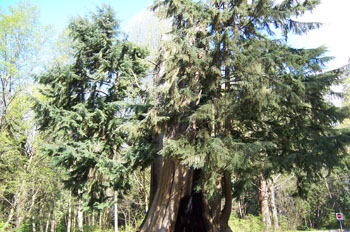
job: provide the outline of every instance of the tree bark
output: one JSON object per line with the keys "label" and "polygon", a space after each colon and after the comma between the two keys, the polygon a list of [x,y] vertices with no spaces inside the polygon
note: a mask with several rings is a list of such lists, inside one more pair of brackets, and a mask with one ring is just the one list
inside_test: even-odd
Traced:
{"label": "tree bark", "polygon": [[80,193],[78,199],[77,215],[78,229],[79,232],[83,232],[83,218],[82,203],[83,203],[81,197]]}
{"label": "tree bark", "polygon": [[152,231],[157,232],[155,231],[163,232],[174,231],[176,219],[180,204],[180,200],[185,196],[190,194],[190,186],[187,186],[192,182],[188,179],[192,176],[190,171],[181,165],[180,166],[179,161],[166,159],[163,163],[159,184],[155,195],[148,213],[140,229],[143,232]]}
{"label": "tree bark", "polygon": [[273,221],[275,231],[276,230],[280,229],[279,228],[278,212],[276,204],[276,194],[275,187],[273,182],[271,182],[270,187],[270,195],[272,211]]}
{"label": "tree bark", "polygon": [[51,212],[49,212],[48,215],[45,228],[45,232],[48,232],[49,231],[49,227],[51,219]]}
{"label": "tree bark", "polygon": [[[152,203],[159,185],[160,177],[162,166],[162,160],[161,156],[157,155],[157,156],[151,167],[151,176],[150,191],[149,204],[148,209],[150,209]],[[156,138],[158,146],[157,150],[159,151],[162,149],[163,145],[163,135],[164,134],[161,133],[157,134]]]}
{"label": "tree bark", "polygon": [[[147,231],[157,232],[232,232],[228,225],[232,204],[231,185],[230,174],[224,175],[223,182],[223,188],[224,192],[225,202],[223,209],[221,211],[221,195],[220,198],[219,209],[215,214],[213,208],[209,205],[207,200],[202,192],[195,191],[194,188],[201,172],[184,166],[177,160],[166,159],[163,162],[161,175],[159,185],[148,213],[140,229],[141,232],[149,232]],[[215,223],[212,218],[219,218]]]}
{"label": "tree bark", "polygon": [[99,227],[102,231],[103,227],[103,219],[102,221],[103,217],[103,210],[104,209],[100,210],[99,217]]}
{"label": "tree bark", "polygon": [[71,230],[71,216],[72,212],[70,211],[72,211],[71,202],[71,191],[69,191],[68,200],[68,208],[67,223],[67,232],[70,232]]}
{"label": "tree bark", "polygon": [[94,228],[95,224],[95,214],[93,209],[92,211],[92,225]]}
{"label": "tree bark", "polygon": [[34,213],[31,219],[32,219],[32,232],[36,232],[36,227],[35,218]]}
{"label": "tree bark", "polygon": [[56,223],[55,219],[52,219],[51,221],[51,225],[50,232],[55,232],[55,227]]}
{"label": "tree bark", "polygon": [[340,212],[338,205],[338,202],[336,196],[333,194],[332,193],[328,184],[326,177],[323,177],[325,184],[326,187],[330,198],[334,203],[333,207],[336,212]]}
{"label": "tree bark", "polygon": [[117,203],[118,197],[118,192],[116,191],[114,191],[114,202],[115,200],[114,205],[114,231],[117,232],[118,232],[118,201]]}
{"label": "tree bark", "polygon": [[228,222],[231,214],[232,206],[232,198],[231,187],[232,189],[231,180],[231,176],[229,172],[225,171],[224,173],[223,184],[223,191],[225,198],[225,202],[224,207],[220,215],[220,231],[230,232],[231,230],[229,227]]}
{"label": "tree bark", "polygon": [[268,191],[267,182],[264,176],[261,174],[259,178],[260,178],[259,198],[261,209],[262,221],[266,229],[269,230],[271,227],[271,222],[269,206],[269,200]]}

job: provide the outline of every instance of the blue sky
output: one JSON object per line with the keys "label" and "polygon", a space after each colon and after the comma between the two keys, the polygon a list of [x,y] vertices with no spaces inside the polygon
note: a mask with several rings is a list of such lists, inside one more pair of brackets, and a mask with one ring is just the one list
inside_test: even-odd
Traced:
{"label": "blue sky", "polygon": [[[45,25],[50,24],[52,25],[59,31],[67,26],[71,18],[78,16],[82,16],[86,15],[89,11],[93,11],[96,7],[96,6],[100,6],[105,3],[111,5],[116,12],[117,18],[120,20],[122,28],[126,27],[129,20],[143,9],[153,3],[153,0],[29,0],[28,2],[35,4],[39,9],[40,13],[41,23]],[[0,7],[4,9],[8,8],[9,5],[14,5],[21,1],[19,0],[0,0]]]}
{"label": "blue sky", "polygon": [[[321,0],[322,4],[313,11],[312,14],[308,14],[300,19],[304,21],[316,21],[324,23],[323,28],[311,32],[305,36],[291,36],[290,44],[297,47],[304,48],[310,48],[324,45],[329,49],[327,55],[335,57],[335,59],[329,63],[328,68],[333,69],[347,64],[350,57],[350,31],[347,24],[350,22],[350,0]],[[121,28],[125,30],[130,20],[135,17],[146,7],[152,4],[154,0],[26,0],[38,6],[42,23],[44,25],[50,24],[54,26],[58,32],[67,26],[71,18],[78,16],[85,16],[89,11],[93,11],[96,7],[106,3],[110,5],[114,8],[121,23]],[[0,7],[5,9],[10,5],[16,5],[20,0],[0,0]]]}
{"label": "blue sky", "polygon": [[292,38],[291,44],[297,47],[304,48],[313,48],[321,46],[326,46],[328,50],[327,55],[334,57],[334,58],[327,66],[328,69],[338,68],[345,65],[349,62],[350,54],[350,30],[348,25],[350,21],[350,0],[321,0],[321,4],[311,13],[307,13],[305,16],[300,18],[301,21],[316,22],[320,22],[324,24],[320,29],[314,30],[303,36],[293,36]]}

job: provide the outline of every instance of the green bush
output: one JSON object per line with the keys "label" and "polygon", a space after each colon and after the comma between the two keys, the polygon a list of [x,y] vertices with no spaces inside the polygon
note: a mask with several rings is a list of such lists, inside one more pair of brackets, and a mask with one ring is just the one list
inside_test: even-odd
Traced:
{"label": "green bush", "polygon": [[67,230],[66,226],[62,225],[58,225],[55,230],[57,232],[66,232]]}
{"label": "green bush", "polygon": [[232,231],[249,232],[256,232],[263,231],[264,227],[263,223],[261,221],[261,216],[248,215],[248,216],[243,219],[240,218],[236,215],[232,215],[229,221],[229,225],[232,230]]}
{"label": "green bush", "polygon": [[26,223],[24,224],[23,224],[19,227],[14,228],[12,231],[17,232],[32,232],[32,228],[31,224]]}

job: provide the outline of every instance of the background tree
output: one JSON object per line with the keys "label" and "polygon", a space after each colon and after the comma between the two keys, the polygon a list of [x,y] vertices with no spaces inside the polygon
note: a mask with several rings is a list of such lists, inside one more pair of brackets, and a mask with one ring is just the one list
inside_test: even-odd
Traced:
{"label": "background tree", "polygon": [[[5,222],[3,227],[7,229],[16,226],[18,227],[32,220],[37,220],[38,214],[45,215],[44,208],[49,206],[52,201],[50,195],[56,193],[47,191],[53,188],[54,184],[57,183],[53,177],[52,172],[48,167],[48,160],[41,155],[39,147],[40,136],[36,133],[36,128],[33,122],[33,115],[31,109],[31,102],[28,96],[32,90],[28,88],[28,84],[32,82],[30,76],[35,70],[35,63],[42,59],[39,56],[39,51],[46,46],[45,40],[49,34],[43,34],[50,32],[45,28],[38,24],[38,13],[36,7],[30,4],[21,3],[6,10],[1,8],[0,13],[0,97],[0,172],[1,174],[0,203],[3,213],[0,214],[0,220]],[[48,203],[41,206],[43,211],[37,213],[40,198]],[[52,176],[52,181],[46,180]],[[39,179],[41,184],[36,184]]]}

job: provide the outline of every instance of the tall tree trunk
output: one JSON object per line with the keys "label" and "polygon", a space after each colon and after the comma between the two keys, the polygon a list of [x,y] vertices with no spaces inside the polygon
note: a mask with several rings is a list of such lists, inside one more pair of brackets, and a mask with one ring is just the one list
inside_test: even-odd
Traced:
{"label": "tall tree trunk", "polygon": [[224,232],[230,232],[231,230],[229,227],[228,222],[231,214],[232,206],[232,198],[231,187],[232,189],[231,180],[231,176],[229,172],[225,171],[224,173],[223,182],[223,193],[225,197],[225,203],[220,215],[220,231]]}
{"label": "tall tree trunk", "polygon": [[14,209],[16,208],[12,207],[10,210],[7,221],[5,223],[3,227],[4,231],[6,228],[7,230],[9,226],[11,221],[12,221],[15,211]]}
{"label": "tall tree trunk", "polygon": [[75,213],[75,209],[72,204],[72,209],[73,215],[71,215],[71,220],[72,224],[71,227],[72,231],[76,231],[75,230],[77,223],[77,215]]}
{"label": "tall tree trunk", "polygon": [[330,198],[334,203],[333,207],[336,212],[340,212],[338,205],[337,197],[333,194],[332,193],[327,181],[326,177],[323,177],[325,184],[326,187]]}
{"label": "tall tree trunk", "polygon": [[274,228],[276,230],[280,229],[279,228],[278,212],[276,204],[276,193],[274,184],[271,180],[270,187],[270,196],[272,212]]}
{"label": "tall tree trunk", "polygon": [[118,201],[117,203],[118,197],[118,192],[116,191],[114,191],[114,231],[117,232],[118,232]]}
{"label": "tall tree trunk", "polygon": [[[163,161],[160,155],[156,154],[156,158],[154,162],[152,163],[151,168],[151,174],[150,189],[149,202],[148,211],[149,211],[151,207],[157,191],[159,185],[162,166]],[[158,69],[158,73],[155,78],[154,83],[155,86],[159,86],[163,75],[165,74],[166,70],[165,71],[166,68],[164,62],[160,62]],[[158,132],[155,139],[157,144],[157,154],[163,147],[163,143],[164,135],[162,132],[158,131]],[[163,34],[162,33],[160,41],[161,40],[160,44],[163,46],[168,39],[167,34]],[[160,46],[161,47],[160,52],[164,55],[164,59],[167,59],[168,55],[168,53],[164,47]],[[162,96],[158,94],[157,99],[158,104],[161,100]]]}
{"label": "tall tree trunk", "polygon": [[95,227],[95,212],[96,211],[92,210],[92,226]]}
{"label": "tall tree trunk", "polygon": [[32,219],[32,232],[36,232],[36,227],[35,218],[34,213],[31,219]]}
{"label": "tall tree trunk", "polygon": [[40,232],[44,232],[43,221],[40,219],[43,218],[43,207],[44,207],[42,202],[40,200],[39,207],[39,216],[38,214],[39,218],[38,223],[39,230]]}
{"label": "tall tree trunk", "polygon": [[269,198],[268,191],[267,182],[264,176],[261,174],[259,178],[260,178],[259,198],[261,209],[262,221],[266,229],[269,230],[271,227],[271,222],[269,206]]}
{"label": "tall tree trunk", "polygon": [[46,224],[45,228],[45,232],[48,232],[49,231],[49,227],[51,219],[51,212],[49,212],[48,215]]}
{"label": "tall tree trunk", "polygon": [[103,217],[103,210],[104,209],[100,210],[99,217],[99,227],[102,231],[103,227],[103,219],[102,221]]}
{"label": "tall tree trunk", "polygon": [[56,222],[54,217],[51,221],[51,225],[50,232],[55,232],[55,228]]}
{"label": "tall tree trunk", "polygon": [[72,212],[71,199],[71,191],[69,191],[68,200],[68,208],[67,223],[67,232],[70,232],[71,230],[71,216]]}
{"label": "tall tree trunk", "polygon": [[[33,232],[35,232],[35,216],[34,209],[36,197],[37,193],[38,195],[38,190],[36,190],[34,194],[32,196],[31,204],[29,209],[27,213],[26,214],[26,218],[30,218],[30,215],[32,215],[32,224]],[[22,220],[18,220],[17,224],[18,222],[19,226],[22,222]],[[39,212],[41,211],[40,209]]]}
{"label": "tall tree trunk", "polygon": [[[152,203],[159,185],[160,178],[162,166],[162,160],[161,156],[157,155],[156,154],[156,158],[154,162],[152,163],[151,168],[151,176],[150,191],[149,204],[148,209],[150,209]],[[159,151],[162,149],[163,145],[163,135],[164,134],[161,133],[157,134],[156,139],[158,146],[157,150]]]}
{"label": "tall tree trunk", "polygon": [[[148,193],[147,189],[146,185],[147,187],[146,173],[144,170],[142,173],[142,181],[144,197],[144,201],[145,202],[140,202],[145,205],[145,210],[146,214],[148,212],[149,202],[149,198],[150,194]],[[140,200],[142,201],[142,199]]]}
{"label": "tall tree trunk", "polygon": [[79,232],[83,232],[83,216],[82,205],[83,203],[81,198],[82,198],[81,194],[79,194],[78,201],[77,214],[78,230]]}

